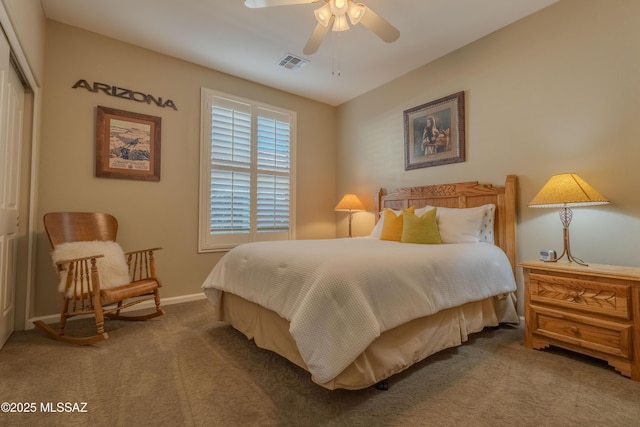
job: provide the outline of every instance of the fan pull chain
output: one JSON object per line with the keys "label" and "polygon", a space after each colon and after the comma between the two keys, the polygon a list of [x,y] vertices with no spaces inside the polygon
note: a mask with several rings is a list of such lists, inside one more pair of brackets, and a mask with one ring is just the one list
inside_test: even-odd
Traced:
{"label": "fan pull chain", "polygon": [[[340,32],[332,31],[332,75],[336,75],[336,55],[337,57],[337,75],[340,76],[341,74],[341,37]],[[336,35],[337,32],[337,37]]]}

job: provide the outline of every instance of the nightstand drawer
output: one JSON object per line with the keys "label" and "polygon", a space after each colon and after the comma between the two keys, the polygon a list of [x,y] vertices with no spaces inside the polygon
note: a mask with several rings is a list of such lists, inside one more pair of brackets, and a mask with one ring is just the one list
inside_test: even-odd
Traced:
{"label": "nightstand drawer", "polygon": [[575,346],[628,359],[630,359],[631,325],[584,316],[571,314],[542,307],[531,305],[533,319],[531,332],[540,335]]}
{"label": "nightstand drawer", "polygon": [[532,273],[530,277],[529,289],[531,301],[592,313],[602,314],[623,319],[630,319],[631,308],[630,304],[631,296],[631,290],[630,285],[596,281],[563,276]]}

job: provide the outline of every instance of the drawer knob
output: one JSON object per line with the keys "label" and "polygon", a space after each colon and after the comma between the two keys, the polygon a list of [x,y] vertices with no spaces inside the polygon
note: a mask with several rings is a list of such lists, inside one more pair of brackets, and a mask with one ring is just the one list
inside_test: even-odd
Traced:
{"label": "drawer knob", "polygon": [[578,327],[574,326],[572,326],[568,329],[575,335],[578,335],[580,331]]}

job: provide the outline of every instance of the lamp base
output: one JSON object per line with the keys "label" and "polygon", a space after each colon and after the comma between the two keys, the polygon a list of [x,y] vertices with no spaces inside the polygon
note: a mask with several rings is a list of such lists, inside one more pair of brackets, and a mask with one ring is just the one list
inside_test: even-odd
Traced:
{"label": "lamp base", "polygon": [[560,217],[563,224],[563,240],[564,246],[562,254],[554,260],[549,262],[556,262],[563,258],[566,255],[569,262],[573,262],[585,266],[589,266],[585,262],[578,258],[574,257],[571,253],[570,249],[569,228],[570,223],[572,216],[572,212],[570,208],[565,207],[561,209],[560,213]]}
{"label": "lamp base", "polygon": [[549,261],[547,262],[556,262],[560,260],[566,255],[569,262],[574,262],[580,265],[587,266],[588,266],[588,264],[579,259],[572,256],[570,252],[565,249],[561,255],[557,258],[555,260]]}

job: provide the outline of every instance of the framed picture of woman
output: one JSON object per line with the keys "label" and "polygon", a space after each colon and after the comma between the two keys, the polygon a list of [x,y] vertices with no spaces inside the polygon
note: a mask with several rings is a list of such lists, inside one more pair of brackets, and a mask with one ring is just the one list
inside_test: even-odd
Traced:
{"label": "framed picture of woman", "polygon": [[464,92],[459,92],[452,95],[432,101],[422,105],[404,111],[405,155],[405,170],[455,163],[465,161],[465,135]]}

